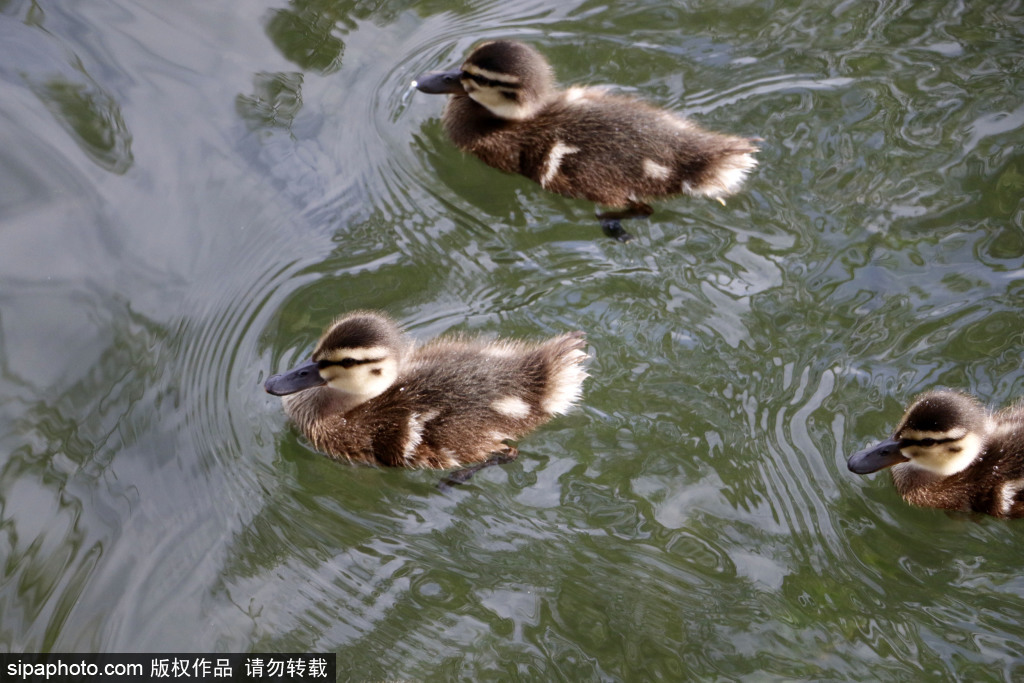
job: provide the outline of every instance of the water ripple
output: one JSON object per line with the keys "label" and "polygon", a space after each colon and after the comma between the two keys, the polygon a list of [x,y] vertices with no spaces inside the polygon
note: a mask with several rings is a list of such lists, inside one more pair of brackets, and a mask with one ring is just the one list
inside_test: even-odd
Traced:
{"label": "water ripple", "polygon": [[[0,543],[8,560],[0,584],[0,630],[11,650],[332,650],[355,678],[697,679],[1020,678],[1019,527],[914,508],[901,502],[885,477],[854,478],[844,469],[847,453],[889,432],[907,398],[937,383],[973,390],[995,408],[1024,393],[1019,314],[1024,269],[1018,9],[1014,2],[942,3],[701,5],[476,2],[456,7],[305,2],[269,4],[44,7],[14,3],[3,10],[22,57],[1,64],[0,208],[5,252],[0,299],[0,413],[6,423],[0,467]],[[346,467],[312,452],[259,387],[263,377],[307,355],[323,325],[341,310],[384,307],[421,339],[452,330],[530,337],[583,328],[593,356],[583,406],[523,439],[516,463],[486,471],[459,492],[440,493],[436,473]],[[408,92],[413,76],[456,63],[475,41],[502,36],[530,40],[548,54],[562,83],[611,84],[718,128],[763,136],[760,167],[728,207],[683,198],[660,203],[629,246],[602,239],[590,205],[550,195],[525,179],[494,172],[450,145],[438,124],[443,100]],[[45,89],[52,73],[77,86]]]}

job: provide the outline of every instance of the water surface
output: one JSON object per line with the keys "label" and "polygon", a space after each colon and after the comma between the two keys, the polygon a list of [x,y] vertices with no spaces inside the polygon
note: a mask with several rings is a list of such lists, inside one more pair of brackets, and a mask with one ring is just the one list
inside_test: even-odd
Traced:
{"label": "water surface", "polygon": [[[937,384],[966,389],[996,408],[1024,394],[1024,210],[1023,10],[1014,2],[781,2],[356,3],[335,1],[130,3],[119,1],[48,3],[0,1],[0,534],[0,648],[16,651],[332,651],[342,679],[729,680],[741,679],[1018,680],[1024,675],[1024,585],[1018,569],[1024,526],[905,506],[882,475],[862,479],[846,472],[845,456],[891,430],[910,397]],[[354,308],[386,309],[420,339],[449,331],[534,337],[583,328],[594,356],[583,406],[520,442],[520,459],[448,494],[435,489],[438,474],[342,466],[311,451],[259,386],[267,375],[303,358],[332,316]],[[546,194],[530,182],[488,169],[450,146],[439,127],[442,99],[407,92],[415,74],[455,63],[478,39],[527,39],[548,54],[562,83],[612,84],[720,130],[762,137],[761,165],[728,206],[684,198],[659,203],[628,246],[602,237],[589,205]]]}

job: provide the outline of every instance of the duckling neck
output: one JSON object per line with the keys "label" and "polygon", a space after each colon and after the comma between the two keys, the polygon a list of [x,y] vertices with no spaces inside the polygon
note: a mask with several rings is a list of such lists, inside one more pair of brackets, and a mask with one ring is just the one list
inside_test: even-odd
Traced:
{"label": "duckling neck", "polygon": [[520,121],[501,119],[486,108],[465,95],[452,95],[442,120],[446,134],[459,149],[473,154],[490,166],[509,173],[522,173],[520,142],[516,127],[520,125]]}
{"label": "duckling neck", "polygon": [[465,141],[488,135],[515,122],[497,116],[486,107],[464,94],[455,94],[450,96],[443,117],[443,121],[447,133],[457,145],[465,144]]}
{"label": "duckling neck", "polygon": [[338,416],[343,415],[365,401],[367,397],[347,394],[325,386],[308,389],[295,394],[282,397],[283,406],[286,413],[302,430],[308,433],[316,424],[331,416]]}

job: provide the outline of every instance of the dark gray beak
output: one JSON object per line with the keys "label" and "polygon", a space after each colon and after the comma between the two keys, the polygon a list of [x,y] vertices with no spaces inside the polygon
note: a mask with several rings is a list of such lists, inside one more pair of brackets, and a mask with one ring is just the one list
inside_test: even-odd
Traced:
{"label": "dark gray beak", "polygon": [[433,72],[423,75],[415,80],[415,87],[422,92],[429,94],[463,94],[465,91],[461,82],[462,72],[461,68],[444,72]]}
{"label": "dark gray beak", "polygon": [[272,395],[281,396],[292,394],[313,387],[325,385],[325,380],[321,377],[317,362],[309,361],[287,372],[271,376],[266,381],[264,385],[265,390]]}
{"label": "dark gray beak", "polygon": [[848,463],[849,470],[858,474],[868,474],[908,460],[901,453],[898,440],[889,439],[872,447],[856,453],[849,458]]}

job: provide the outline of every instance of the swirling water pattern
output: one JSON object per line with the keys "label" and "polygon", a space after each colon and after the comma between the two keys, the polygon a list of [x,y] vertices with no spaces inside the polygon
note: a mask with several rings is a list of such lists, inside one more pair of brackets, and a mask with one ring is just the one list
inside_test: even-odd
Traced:
{"label": "swirling water pattern", "polygon": [[[860,479],[845,471],[845,455],[891,429],[906,399],[936,384],[973,390],[995,408],[1024,394],[1024,212],[1022,10],[1016,2],[799,2],[362,4],[340,1],[0,4],[0,255],[0,440],[0,648],[17,651],[334,651],[343,680],[502,678],[553,680],[740,679],[1020,679],[1024,585],[1018,572],[1023,526],[906,507],[882,476]],[[520,460],[447,495],[435,489],[438,474],[344,467],[310,451],[259,387],[267,374],[303,358],[330,317],[357,306],[387,309],[423,339],[452,329],[523,337],[586,329],[594,357],[583,406],[522,441]],[[476,40],[501,36],[530,40],[548,53],[562,82],[611,83],[718,129],[763,137],[760,167],[728,206],[683,199],[661,202],[629,246],[604,240],[586,204],[548,195],[526,180],[494,172],[455,150],[439,130],[440,99],[408,93],[415,74],[455,63]]]}

